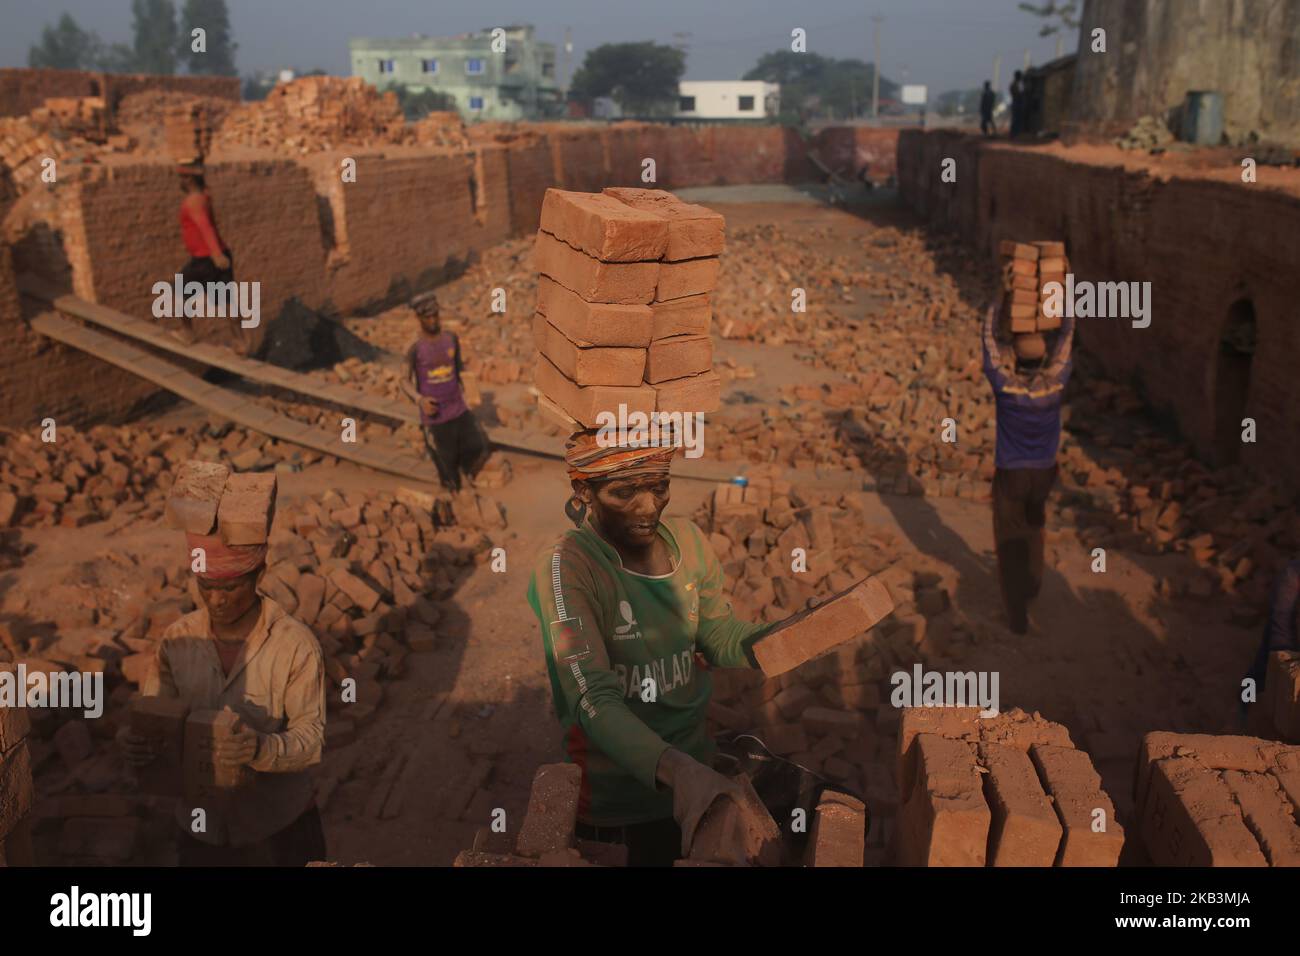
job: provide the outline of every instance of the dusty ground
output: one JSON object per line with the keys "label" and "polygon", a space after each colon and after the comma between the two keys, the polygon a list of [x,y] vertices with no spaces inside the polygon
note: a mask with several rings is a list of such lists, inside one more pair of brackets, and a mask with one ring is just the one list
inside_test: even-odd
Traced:
{"label": "dusty ground", "polygon": [[[387,685],[384,705],[355,742],[327,754],[319,773],[331,859],[385,865],[448,864],[498,806],[514,821],[521,819],[535,767],[561,756],[535,619],[524,597],[535,556],[567,525],[562,510],[568,487],[559,461],[509,454],[515,477],[506,487],[491,492],[507,509],[509,530],[494,541],[506,549],[507,570],[496,574],[485,555],[457,592],[441,650],[410,656],[408,676]],[[961,668],[999,671],[1002,709],[1019,706],[1068,725],[1075,742],[1090,751],[1125,823],[1132,759],[1139,735],[1147,730],[1222,731],[1232,724],[1238,681],[1253,651],[1257,632],[1229,625],[1226,604],[1182,605],[1159,596],[1155,581],[1186,557],[1111,553],[1105,575],[1091,572],[1089,552],[1057,516],[1050,536],[1048,573],[1029,637],[1015,638],[1001,626],[988,503],[953,498],[926,498],[861,492],[866,514],[939,563],[956,607],[979,626],[979,639],[955,652]],[[765,223],[830,230],[820,245],[868,261],[872,247],[861,237],[878,229],[916,229],[915,222],[885,194],[849,211],[822,206],[813,197],[791,190],[738,189],[686,191],[684,197],[706,201],[727,216],[729,229]],[[50,528],[27,536],[37,547],[20,574],[27,591],[63,577],[72,563],[106,548],[158,548],[165,561],[178,549],[172,531],[138,525],[122,531],[113,521],[77,529]],[[717,359],[753,366],[758,378],[729,383],[723,401],[744,391],[752,403],[776,403],[779,390],[791,384],[834,381],[837,373],[800,362],[796,346],[717,340]],[[326,490],[394,489],[406,483],[346,464],[314,464],[301,473],[281,476],[284,501]],[[690,515],[712,488],[702,482],[677,480],[669,514]],[[851,320],[874,306],[868,296],[836,313]],[[156,421],[194,421],[194,412],[177,408]],[[522,395],[522,385],[504,386],[512,401]]]}

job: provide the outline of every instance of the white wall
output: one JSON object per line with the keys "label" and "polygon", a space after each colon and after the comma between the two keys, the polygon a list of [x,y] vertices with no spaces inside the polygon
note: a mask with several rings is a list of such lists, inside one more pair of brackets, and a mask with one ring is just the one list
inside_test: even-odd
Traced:
{"label": "white wall", "polygon": [[[679,84],[679,97],[695,97],[694,111],[683,111],[679,108],[676,115],[683,117],[695,117],[704,119],[759,118],[775,115],[779,108],[779,85],[762,81],[684,81]],[[754,110],[743,111],[739,109],[740,96],[753,96]]]}

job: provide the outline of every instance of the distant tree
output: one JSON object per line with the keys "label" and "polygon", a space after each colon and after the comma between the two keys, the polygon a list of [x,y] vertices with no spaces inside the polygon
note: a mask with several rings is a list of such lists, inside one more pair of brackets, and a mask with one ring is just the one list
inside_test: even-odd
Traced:
{"label": "distant tree", "polygon": [[264,100],[275,85],[275,78],[263,75],[249,75],[244,78],[241,94],[242,99],[246,101],[255,101]]}
{"label": "distant tree", "polygon": [[169,75],[175,72],[178,33],[174,6],[171,0],[132,0],[135,66],[139,72]]}
{"label": "distant tree", "polygon": [[135,50],[130,46],[123,43],[115,43],[109,46],[104,47],[97,60],[96,68],[104,72],[113,73],[123,73],[144,72],[137,65]]}
{"label": "distant tree", "polygon": [[574,75],[569,95],[580,100],[590,100],[602,96],[610,96],[629,115],[659,115],[671,113],[677,102],[679,81],[685,70],[685,55],[683,51],[670,46],[649,42],[605,44],[588,51],[583,64]]}
{"label": "distant tree", "polygon": [[1049,0],[1041,4],[1022,2],[1018,4],[1020,9],[1050,21],[1040,26],[1039,36],[1050,36],[1066,29],[1077,30],[1080,24],[1079,15],[1079,0]]}
{"label": "distant tree", "polygon": [[42,31],[40,43],[29,47],[28,66],[34,68],[81,70],[95,69],[103,44],[95,32],[83,30],[71,15],[64,13],[54,26],[45,26]]}
{"label": "distant tree", "polygon": [[[232,42],[228,10],[225,0],[186,0],[180,18],[181,25],[178,41],[178,55],[181,62],[187,65],[188,73],[199,75],[236,76],[235,55],[238,44]],[[205,32],[205,53],[193,50],[192,30],[202,28]]]}
{"label": "distant tree", "polygon": [[432,112],[453,111],[457,109],[455,97],[443,91],[428,89],[416,91],[402,85],[389,87],[396,95],[405,117],[409,121],[416,121]]}
{"label": "distant tree", "polygon": [[[786,50],[764,54],[753,69],[744,74],[744,80],[761,80],[780,84],[781,121],[799,124],[813,118],[835,118],[848,119],[863,115],[869,109],[875,66],[857,59],[834,59],[811,53],[799,53]],[[879,92],[882,99],[897,96],[898,85],[881,75]]]}
{"label": "distant tree", "polygon": [[939,95],[936,100],[936,110],[938,114],[945,117],[960,114],[978,116],[982,89],[979,87],[965,90],[950,90]]}

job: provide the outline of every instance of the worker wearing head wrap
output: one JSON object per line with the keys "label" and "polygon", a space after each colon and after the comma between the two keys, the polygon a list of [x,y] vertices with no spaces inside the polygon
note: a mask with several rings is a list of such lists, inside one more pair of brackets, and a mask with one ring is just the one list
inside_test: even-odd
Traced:
{"label": "worker wearing head wrap", "polygon": [[675,448],[605,446],[595,430],[573,434],[565,447],[573,493],[565,509],[576,525],[541,555],[527,594],[539,621],[552,691],[569,759],[583,768],[579,808],[580,831],[586,838],[627,844],[631,865],[667,864],[688,852],[700,818],[718,796],[736,794],[736,785],[709,766],[715,745],[705,730],[705,715],[713,684],[707,671],[696,667],[697,652],[713,667],[756,667],[751,647],[767,626],[736,621],[726,595],[721,565],[704,533],[689,519],[661,517],[669,498],[669,467]]}
{"label": "worker wearing head wrap", "polygon": [[[203,828],[195,829],[193,794],[178,802],[175,819],[181,828],[179,852],[181,865],[300,865],[325,858],[324,834],[308,767],[320,761],[324,735],[325,691],[323,656],[314,634],[259,588],[266,572],[267,544],[229,545],[219,535],[186,534],[190,566],[195,574],[200,607],[169,625],[156,648],[155,666],[142,685],[142,695],[182,699],[193,711],[231,709],[240,717],[237,732],[214,740],[214,761],[226,769],[245,768],[248,784],[215,797],[203,796]],[[147,740],[132,734],[128,725],[118,736],[126,762],[141,767],[155,759]]]}
{"label": "worker wearing head wrap", "polygon": [[982,331],[984,372],[994,391],[996,410],[996,443],[993,487],[994,534],[1001,588],[1011,630],[1019,634],[1028,633],[1028,605],[1039,592],[1043,575],[1045,504],[1057,477],[1056,456],[1060,445],[1062,396],[1072,370],[1073,315],[1065,315],[1050,356],[1042,333],[1015,335],[1011,357],[997,340],[996,318],[1001,304],[994,304],[986,312]]}

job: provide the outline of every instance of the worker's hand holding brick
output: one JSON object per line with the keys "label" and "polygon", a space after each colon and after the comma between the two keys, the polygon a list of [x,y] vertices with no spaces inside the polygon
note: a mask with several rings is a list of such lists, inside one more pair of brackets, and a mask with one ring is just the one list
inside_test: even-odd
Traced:
{"label": "worker's hand holding brick", "polygon": [[678,750],[670,748],[661,755],[656,776],[658,781],[673,791],[673,816],[682,832],[682,857],[689,856],[696,831],[702,819],[719,798],[728,798],[740,803],[742,799],[740,787],[733,781]]}
{"label": "worker's hand holding brick", "polygon": [[118,732],[116,736],[116,742],[125,762],[131,767],[142,767],[152,763],[156,756],[147,738],[141,735],[134,733],[129,725],[125,725]]}
{"label": "worker's hand holding brick", "polygon": [[215,760],[221,767],[237,768],[250,764],[256,758],[260,743],[259,734],[241,726],[236,732],[228,736],[216,738],[213,746]]}

